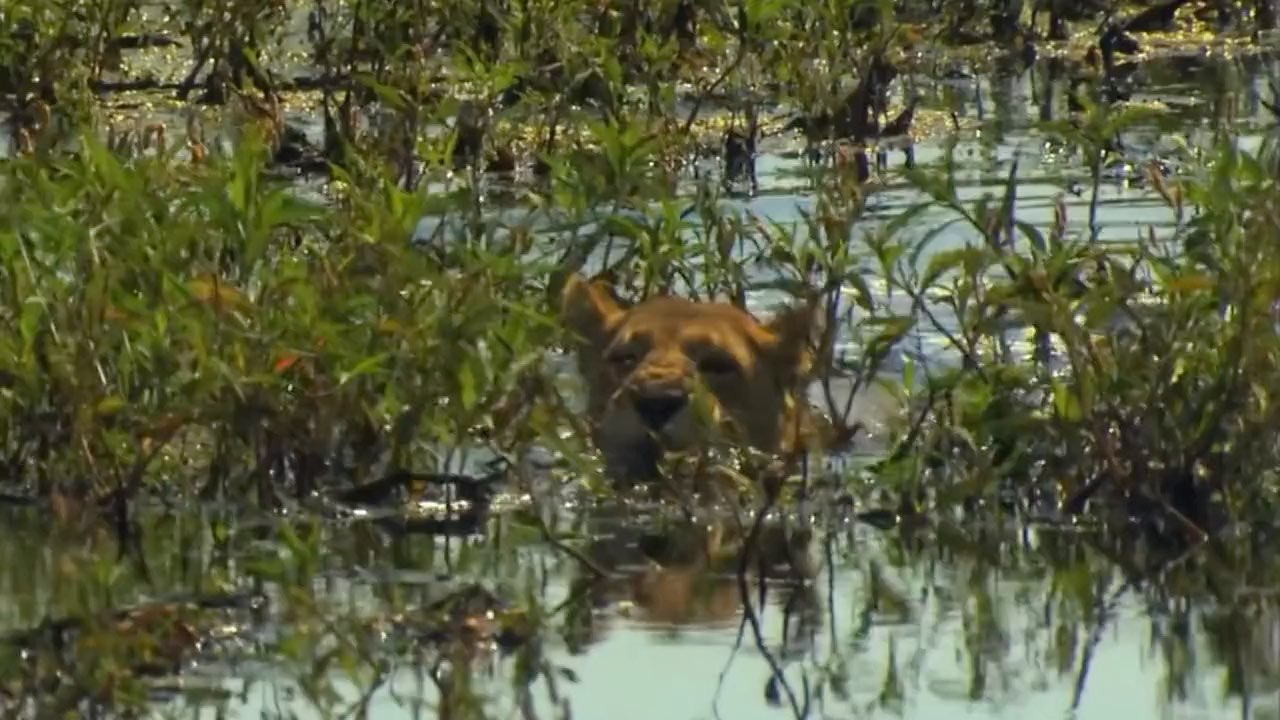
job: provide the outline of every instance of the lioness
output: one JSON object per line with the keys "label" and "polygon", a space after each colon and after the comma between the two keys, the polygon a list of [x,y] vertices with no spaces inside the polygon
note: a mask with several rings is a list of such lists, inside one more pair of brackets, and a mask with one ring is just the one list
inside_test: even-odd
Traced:
{"label": "lioness", "polygon": [[679,297],[657,296],[627,308],[615,300],[607,284],[572,275],[562,293],[562,317],[567,328],[579,335],[578,364],[588,389],[588,413],[593,425],[593,440],[602,453],[611,474],[651,475],[662,452],[687,450],[707,440],[709,428],[764,451],[790,453],[800,449],[807,405],[801,396],[814,360],[808,344],[816,316],[813,305],[803,304],[784,310],[763,325],[741,308],[722,302],[693,302]]}

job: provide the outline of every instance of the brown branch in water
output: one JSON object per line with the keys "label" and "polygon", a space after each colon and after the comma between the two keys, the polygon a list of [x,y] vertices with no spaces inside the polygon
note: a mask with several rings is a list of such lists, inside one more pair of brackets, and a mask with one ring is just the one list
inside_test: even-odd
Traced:
{"label": "brown branch in water", "polygon": [[377,670],[378,664],[367,657],[365,658],[376,671],[375,676],[371,681],[369,687],[362,692],[360,697],[355,700],[344,712],[340,713],[339,717],[344,718],[366,717],[369,712],[369,707],[376,692],[384,686],[392,675],[384,670]]}
{"label": "brown branch in water", "polygon": [[712,701],[712,708],[714,716],[719,720],[721,717],[718,705],[718,701],[720,692],[723,688],[725,679],[738,651],[742,647],[742,642],[748,622],[746,613],[744,613],[738,629],[736,637],[728,657],[718,677],[716,693]]}
{"label": "brown branch in water", "polygon": [[[193,78],[189,78],[179,81],[163,81],[151,76],[115,80],[95,80],[88,84],[89,89],[99,95],[106,95],[144,91],[162,91],[188,94],[201,86],[202,82]],[[345,74],[329,76],[316,76],[306,75],[296,76],[290,80],[275,83],[275,90],[279,92],[295,92],[315,90],[338,90],[347,88],[353,81],[352,77]]]}
{"label": "brown branch in water", "polygon": [[903,284],[902,290],[912,300],[913,310],[921,312],[928,319],[934,330],[943,336],[962,356],[966,363],[966,368],[976,373],[983,382],[990,383],[990,378],[982,367],[972,348],[960,343],[956,337],[937,317],[930,308],[923,296],[923,292],[917,292]]}
{"label": "brown branch in water", "polygon": [[1209,533],[1171,504],[1163,497],[1159,497],[1158,501],[1163,510],[1174,519],[1189,537],[1192,542],[1198,545],[1206,542],[1209,538]]}
{"label": "brown branch in water", "polygon": [[584,583],[572,583],[570,594],[547,613],[547,617],[553,617],[571,606],[581,598],[588,593],[595,583],[604,578],[594,578]]}
{"label": "brown branch in water", "polygon": [[564,543],[555,537],[545,520],[540,514],[535,514],[537,521],[537,527],[545,541],[555,549],[566,554],[578,562],[598,579],[606,579],[612,575],[579,550]]}
{"label": "brown branch in water", "polygon": [[806,697],[802,707],[776,659],[770,651],[764,639],[761,626],[750,599],[750,590],[747,580],[747,571],[752,552],[758,542],[765,518],[777,503],[779,487],[765,482],[765,502],[757,512],[739,557],[737,572],[737,582],[745,620],[751,628],[757,649],[770,668],[770,679],[778,680],[786,695],[794,716],[798,719],[808,716],[808,688],[806,682]]}
{"label": "brown branch in water", "polygon": [[919,439],[924,424],[935,405],[939,391],[931,386],[928,391],[928,397],[916,418],[909,429],[906,437],[898,443],[894,450],[888,457],[877,464],[878,467],[902,460]]}
{"label": "brown branch in water", "polygon": [[1076,515],[1083,511],[1084,504],[1100,489],[1102,485],[1110,476],[1105,473],[1099,472],[1082,487],[1067,499],[1062,506],[1062,512],[1068,515]]}
{"label": "brown branch in water", "polygon": [[705,89],[699,92],[681,129],[681,134],[687,137],[695,121],[706,98],[717,90],[742,63],[746,57],[748,46],[746,21],[745,0],[740,0],[738,17],[739,27],[738,47],[733,59]]}
{"label": "brown branch in water", "polygon": [[1073,711],[1077,709],[1083,697],[1085,683],[1091,664],[1094,651],[1100,641],[1110,611],[1122,595],[1133,587],[1133,583],[1130,581],[1125,583],[1113,593],[1109,600],[1099,602],[1097,622],[1092,629],[1081,658],[1081,665],[1073,685],[1073,691],[1071,707]]}

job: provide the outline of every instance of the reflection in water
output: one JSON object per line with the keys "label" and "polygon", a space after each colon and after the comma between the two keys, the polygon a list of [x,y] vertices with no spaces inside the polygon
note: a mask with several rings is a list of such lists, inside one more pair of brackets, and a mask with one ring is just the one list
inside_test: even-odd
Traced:
{"label": "reflection in water", "polygon": [[[1014,718],[1280,717],[1280,613],[1277,609],[1274,531],[1258,527],[1195,549],[1164,546],[1125,530],[954,525],[939,517],[933,527],[882,531],[851,522],[834,502],[805,517],[772,518],[741,562],[753,517],[669,518],[617,509],[575,519],[563,544],[581,556],[554,547],[520,514],[498,515],[467,537],[413,534],[407,526],[355,518],[329,522],[239,518],[215,508],[150,518],[136,544],[117,549],[109,532],[49,528],[43,508],[6,510],[0,553],[0,619],[12,634],[0,650],[0,709],[14,711],[25,690],[61,691],[77,671],[118,690],[132,676],[154,669],[163,709],[247,717],[334,717],[363,712],[372,717],[774,718],[803,713],[811,717]],[[1058,118],[1070,68],[1052,58],[1027,71],[940,85],[928,99],[965,119],[978,113],[984,134],[959,144],[958,181],[963,202],[996,190],[1014,157],[1033,157],[1019,189],[1020,217],[1036,225],[1046,224],[1074,160],[1059,156],[1031,131],[1032,120]],[[122,667],[107,662],[134,655],[60,639],[41,649],[31,632],[46,618],[93,617],[109,608],[161,601],[192,614],[142,613],[112,620],[133,641],[148,634],[137,619],[161,617],[164,639],[183,640],[181,683],[159,659],[172,659],[168,647]],[[1257,117],[1257,92],[1232,93],[1240,81],[1218,65],[1182,61],[1148,66],[1144,94],[1159,95],[1189,120],[1214,112]],[[1155,200],[1119,173],[1100,198],[1101,239],[1124,239],[1141,226],[1170,222]],[[786,185],[793,166],[764,150],[757,169],[760,193],[740,204],[773,219],[792,219],[807,190]],[[885,188],[872,202],[872,220],[892,215],[920,199],[895,178],[895,162],[936,163],[940,148],[927,144],[875,157]],[[205,607],[218,595],[266,599],[230,609]],[[1065,203],[1076,223],[1087,216],[1088,199],[1070,194]],[[1159,150],[1160,134],[1149,128],[1126,139]],[[1256,79],[1258,67],[1250,59],[1234,69]],[[1190,93],[1204,81],[1213,91],[1207,99]]]}
{"label": "reflection in water", "polygon": [[[206,606],[205,614],[187,614],[183,630],[202,637],[179,682],[162,668],[152,681],[165,708],[222,707],[231,716],[330,717],[362,701],[373,717],[468,717],[529,711],[540,717],[626,717],[820,717],[1275,717],[1280,641],[1269,533],[1246,534],[1186,552],[1120,531],[949,525],[881,531],[844,520],[833,506],[813,527],[787,517],[765,522],[744,583],[736,576],[751,518],[690,521],[602,512],[587,522],[595,535],[578,562],[521,533],[517,516],[494,517],[490,541],[401,535],[369,523],[332,523],[290,532],[311,539],[286,552],[285,532],[193,517],[150,519],[139,544],[154,586],[126,574],[113,585],[113,602],[127,606],[160,588],[200,588],[232,577],[265,601]],[[95,580],[58,572],[84,555],[81,539],[50,531],[26,510],[8,513],[0,610],[11,628],[36,626],[48,606],[32,604],[33,597],[80,597]],[[222,553],[210,553],[204,544],[218,526]],[[8,679],[20,660],[6,651],[1,664]]]}

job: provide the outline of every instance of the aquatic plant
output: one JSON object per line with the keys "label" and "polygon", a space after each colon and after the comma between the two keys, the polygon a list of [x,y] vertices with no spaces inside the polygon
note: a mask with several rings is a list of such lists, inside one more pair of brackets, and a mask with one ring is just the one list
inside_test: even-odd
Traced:
{"label": "aquatic plant", "polygon": [[[55,520],[61,590],[48,607],[18,614],[0,657],[0,704],[17,711],[43,701],[65,712],[131,711],[152,701],[144,675],[180,670],[230,624],[233,645],[271,594],[275,636],[257,650],[287,666],[318,714],[339,714],[352,705],[334,689],[338,671],[372,694],[405,656],[434,688],[441,716],[483,715],[491,698],[475,667],[496,647],[519,662],[511,696],[530,704],[535,678],[558,709],[572,673],[548,660],[541,641],[555,631],[577,649],[601,632],[591,602],[618,591],[616,574],[570,504],[632,497],[601,474],[572,378],[556,362],[567,339],[554,307],[569,272],[606,272],[629,300],[666,292],[741,303],[816,297],[826,321],[813,400],[828,417],[821,453],[784,473],[764,463],[694,465],[727,480],[714,494],[740,524],[713,542],[688,518],[645,540],[666,565],[635,581],[655,618],[721,613],[736,597],[770,667],[764,697],[804,716],[814,696],[788,683],[752,609],[749,575],[815,539],[814,528],[775,536],[770,513],[831,500],[816,534],[833,572],[839,508],[899,533],[901,555],[927,556],[925,531],[947,552],[971,545],[968,529],[1008,510],[1024,521],[1132,518],[1164,559],[1274,511],[1277,259],[1274,157],[1237,147],[1224,112],[1213,144],[1138,177],[1167,204],[1169,224],[1119,244],[1099,238],[1098,195],[1130,132],[1169,114],[1122,102],[1120,57],[1165,20],[1135,9],[1118,29],[1095,31],[1097,15],[1051,2],[1047,28],[1023,23],[1019,3],[828,3],[353,2],[279,3],[184,1],[160,19],[143,3],[37,4],[0,1],[0,89],[10,95],[10,151],[0,172],[0,498]],[[1091,214],[1034,225],[1022,216],[1016,161],[998,197],[964,200],[950,158],[885,172],[889,149],[909,142],[926,112],[946,119],[916,80],[950,60],[997,72],[1029,63],[1044,30],[1060,35],[1064,21],[1086,29],[1068,41],[1069,116],[1039,128],[1056,149],[1077,155]],[[814,202],[788,223],[735,205],[757,188],[755,158],[763,141],[792,132],[805,144],[804,189]],[[388,581],[374,609],[336,606],[312,587],[329,566],[388,553],[446,583],[418,594]],[[981,696],[1006,639],[980,557],[973,572],[972,695]],[[1107,577],[1072,547],[1054,568],[1059,612],[1091,618]],[[900,411],[883,452],[849,466],[823,463],[861,443],[870,423],[855,395],[886,392]],[[177,113],[111,119],[102,99],[127,90],[184,99]],[[570,598],[549,598],[549,574],[515,558],[527,546],[547,548],[575,574]],[[877,191],[900,176],[929,199],[887,219],[868,210]],[[905,613],[906,604],[870,561],[867,612]],[[154,521],[155,503],[207,510],[198,529]],[[813,629],[815,593],[799,571],[788,604]],[[355,550],[328,558],[325,521],[350,523]],[[901,703],[904,671],[892,652],[879,703]],[[517,514],[487,513],[498,487],[532,496]],[[193,545],[217,558],[183,574],[170,551]],[[1067,672],[1076,662],[1067,630],[1046,645]],[[848,669],[833,661],[817,692],[848,684]],[[1104,550],[1123,557],[1139,535],[1119,530]],[[973,59],[961,48],[992,37],[1002,47]],[[1239,636],[1240,618],[1223,612],[1221,637]],[[923,335],[941,339],[939,352],[916,352]],[[425,516],[421,499],[440,500],[442,517]],[[386,538],[420,531],[424,548]],[[14,568],[40,553],[14,549]],[[969,242],[939,249],[944,232]],[[690,499],[679,484],[667,510]],[[942,210],[958,222],[930,225]]]}

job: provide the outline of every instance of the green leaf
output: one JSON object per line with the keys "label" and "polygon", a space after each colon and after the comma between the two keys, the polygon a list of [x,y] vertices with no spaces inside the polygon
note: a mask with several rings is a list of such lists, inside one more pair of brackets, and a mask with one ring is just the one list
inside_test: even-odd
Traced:
{"label": "green leaf", "polygon": [[1069,387],[1058,378],[1054,378],[1051,383],[1055,411],[1058,417],[1069,422],[1079,422],[1082,417],[1080,406],[1076,397]]}
{"label": "green leaf", "polygon": [[941,251],[932,255],[920,284],[923,289],[931,286],[944,274],[972,260],[980,258],[987,253],[981,250],[970,247],[963,247],[950,250]]}
{"label": "green leaf", "polygon": [[100,400],[95,407],[95,414],[101,417],[111,416],[115,414],[125,406],[125,399],[117,395],[110,395]]}
{"label": "green leaf", "polygon": [[382,363],[392,354],[389,352],[384,352],[364,359],[354,366],[351,370],[339,373],[339,386],[345,385],[350,381],[359,377],[373,373],[379,370]]}
{"label": "green leaf", "polygon": [[871,357],[879,359],[886,355],[911,329],[914,325],[914,317],[907,315],[894,315],[874,318],[870,318],[865,322],[869,325],[881,326],[881,330],[868,342],[866,354]]}
{"label": "green leaf", "polygon": [[1043,252],[1048,248],[1048,244],[1042,232],[1032,224],[1019,220],[1015,220],[1015,225],[1020,232],[1029,239],[1036,251]]}
{"label": "green leaf", "polygon": [[918,266],[919,261],[922,256],[930,245],[948,229],[953,225],[966,219],[964,218],[953,218],[935,227],[925,234],[915,245],[911,254],[910,259],[912,266]]}
{"label": "green leaf", "polygon": [[868,283],[861,273],[853,272],[846,276],[845,281],[853,286],[853,292],[855,303],[864,310],[871,312],[874,310],[874,297]]}
{"label": "green leaf", "polygon": [[469,411],[475,407],[478,399],[477,384],[471,361],[465,361],[459,364],[458,375],[459,402],[463,409]]}
{"label": "green leaf", "polygon": [[26,299],[23,304],[19,322],[19,326],[23,341],[23,357],[29,361],[34,357],[34,347],[39,331],[41,321],[45,315],[45,304],[42,298],[34,296]]}

